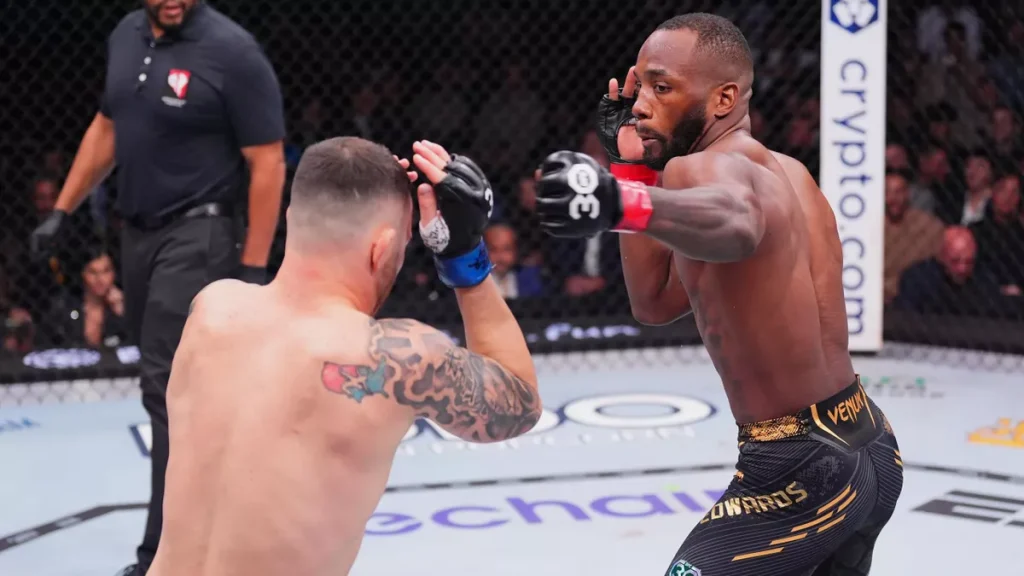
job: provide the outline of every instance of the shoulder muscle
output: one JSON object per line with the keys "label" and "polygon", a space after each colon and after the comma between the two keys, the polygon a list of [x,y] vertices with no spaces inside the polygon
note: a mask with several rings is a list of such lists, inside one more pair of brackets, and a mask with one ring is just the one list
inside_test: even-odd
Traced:
{"label": "shoulder muscle", "polygon": [[368,351],[370,362],[360,365],[344,365],[325,363],[322,377],[325,388],[361,403],[365,397],[377,395],[394,401],[413,410],[416,415],[432,419],[459,436],[474,441],[495,441],[519,435],[531,429],[539,415],[539,400],[525,383],[494,361],[458,346],[445,333],[417,321],[401,319],[371,320]]}

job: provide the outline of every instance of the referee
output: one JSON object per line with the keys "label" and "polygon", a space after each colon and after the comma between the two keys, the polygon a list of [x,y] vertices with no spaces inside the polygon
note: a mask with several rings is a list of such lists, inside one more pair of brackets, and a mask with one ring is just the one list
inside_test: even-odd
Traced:
{"label": "referee", "polygon": [[[34,231],[30,242],[38,257],[50,254],[72,210],[118,166],[118,209],[125,223],[121,249],[122,278],[129,329],[139,346],[142,398],[152,423],[152,489],[144,538],[137,550],[137,565],[122,570],[121,575],[145,575],[156,552],[161,533],[164,478],[168,455],[168,428],[165,395],[171,366],[192,299],[207,283],[230,277],[261,284],[266,282],[266,266],[279,215],[285,175],[282,141],[285,135],[282,98],[276,75],[255,39],[240,26],[200,0],[143,0],[143,8],[126,15],[109,37],[105,88],[99,110],[84,136],[52,215]],[[248,199],[248,225],[241,251],[236,233],[235,206]]]}

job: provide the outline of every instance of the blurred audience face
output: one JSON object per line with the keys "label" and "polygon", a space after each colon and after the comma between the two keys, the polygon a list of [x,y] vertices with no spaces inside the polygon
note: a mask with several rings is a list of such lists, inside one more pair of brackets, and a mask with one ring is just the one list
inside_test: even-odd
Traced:
{"label": "blurred audience face", "polygon": [[923,179],[930,181],[942,181],[946,179],[951,171],[950,166],[946,152],[938,147],[925,153],[921,158],[919,164],[919,171]]}
{"label": "blurred audience face", "polygon": [[972,155],[967,160],[965,172],[966,183],[969,190],[973,192],[980,192],[991,186],[992,180],[992,169],[990,161],[986,157],[978,155]]}
{"label": "blurred audience face", "polygon": [[1003,107],[999,107],[992,111],[992,122],[991,133],[993,140],[997,143],[1004,143],[1011,142],[1014,138],[1016,134],[1015,119],[1013,113],[1007,108]]}
{"label": "blurred audience face", "polygon": [[94,259],[87,263],[82,272],[83,287],[87,298],[93,297],[100,299],[104,299],[110,291],[114,284],[115,274],[112,259],[106,254]]}
{"label": "blurred audience face", "polygon": [[22,308],[13,308],[7,316],[3,344],[4,349],[10,352],[25,354],[32,351],[35,333],[33,321],[30,313]]}
{"label": "blurred audience face", "polygon": [[488,253],[495,272],[499,276],[505,275],[515,267],[518,256],[516,234],[512,228],[503,224],[496,224],[488,227],[484,234],[484,238]]}
{"label": "blurred audience face", "polygon": [[946,46],[949,54],[959,59],[966,56],[966,44],[965,31],[962,25],[957,22],[951,22],[947,27],[945,35]]}
{"label": "blurred audience face", "polygon": [[943,144],[948,144],[950,139],[950,132],[951,130],[949,121],[945,120],[931,120],[928,124],[928,136],[933,139]]}
{"label": "blurred audience face", "polygon": [[901,221],[905,214],[909,204],[910,195],[908,182],[903,176],[896,174],[891,174],[886,176],[885,181],[885,192],[886,214],[889,221],[896,223]]}
{"label": "blurred audience face", "polygon": [[964,284],[970,277],[973,271],[977,249],[975,239],[968,228],[957,226],[951,226],[945,230],[943,238],[943,245],[939,255],[939,260],[949,278],[956,284]]}
{"label": "blurred audience face", "polygon": [[151,23],[164,32],[172,32],[181,28],[187,19],[189,14],[195,7],[197,0],[144,0],[145,9]]}
{"label": "blurred audience face", "polygon": [[531,213],[536,211],[536,182],[532,176],[524,176],[519,180],[518,187],[518,200],[521,207]]}
{"label": "blurred audience face", "polygon": [[993,190],[992,205],[993,212],[997,219],[1004,221],[1014,218],[1019,213],[1020,195],[1020,180],[1018,176],[1014,175],[1010,175],[1002,178],[997,182]]}
{"label": "blurred audience face", "polygon": [[59,194],[59,188],[57,182],[47,178],[38,180],[34,183],[32,193],[32,202],[38,216],[45,217],[53,211]]}
{"label": "blurred audience face", "polygon": [[909,160],[906,150],[902,145],[896,144],[888,144],[885,151],[886,168],[901,170],[910,169]]}

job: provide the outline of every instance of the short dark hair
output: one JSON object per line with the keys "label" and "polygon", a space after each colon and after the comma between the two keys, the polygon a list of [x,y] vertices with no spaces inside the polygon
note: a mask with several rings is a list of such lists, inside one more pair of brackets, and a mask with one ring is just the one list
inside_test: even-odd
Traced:
{"label": "short dark hair", "polygon": [[731,21],[723,17],[707,13],[692,13],[676,16],[662,23],[656,30],[679,30],[686,29],[694,31],[697,35],[696,49],[700,52],[711,55],[728,63],[739,67],[745,73],[753,75],[753,58],[747,41],[741,30]]}
{"label": "short dark hair", "polygon": [[386,198],[399,199],[410,197],[410,185],[406,173],[385,146],[356,137],[336,137],[312,145],[305,150],[296,169],[291,188],[291,206],[303,207],[308,206],[316,211],[330,205],[349,205],[367,203],[376,203]]}
{"label": "short dark hair", "polygon": [[885,177],[893,176],[897,176],[902,178],[909,184],[913,182],[913,175],[911,171],[906,169],[895,169],[891,168],[886,170]]}

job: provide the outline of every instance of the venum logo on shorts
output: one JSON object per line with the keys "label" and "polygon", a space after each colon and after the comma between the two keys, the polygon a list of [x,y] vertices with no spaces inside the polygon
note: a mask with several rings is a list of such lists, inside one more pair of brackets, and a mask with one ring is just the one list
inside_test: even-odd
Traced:
{"label": "venum logo on shorts", "polygon": [[679,560],[672,565],[667,574],[667,576],[701,576],[701,571],[692,564],[685,560]]}
{"label": "venum logo on shorts", "polygon": [[878,0],[831,0],[831,21],[851,33],[855,34],[866,28],[878,20],[879,16]]}

